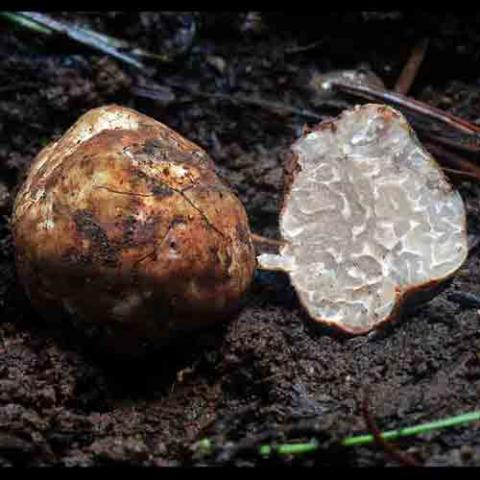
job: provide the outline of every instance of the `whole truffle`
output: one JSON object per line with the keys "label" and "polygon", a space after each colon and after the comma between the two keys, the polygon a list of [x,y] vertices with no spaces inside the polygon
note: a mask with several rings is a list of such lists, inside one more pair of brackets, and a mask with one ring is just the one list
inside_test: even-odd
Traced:
{"label": "whole truffle", "polygon": [[32,302],[47,319],[70,318],[87,333],[97,335],[110,347],[121,352],[135,352],[146,344],[162,343],[177,333],[224,319],[234,310],[251,282],[256,262],[246,213],[240,201],[215,172],[214,164],[205,151],[166,126],[138,112],[114,105],[91,110],[85,114],[58,140],[41,151],[34,161],[16,198],[12,220],[18,273]]}
{"label": "whole truffle", "polygon": [[280,230],[285,243],[279,255],[263,254],[258,259],[260,268],[287,271],[301,301],[313,320],[355,334],[365,333],[394,318],[406,303],[418,303],[431,298],[462,265],[467,255],[466,215],[462,197],[448,183],[439,165],[422,146],[403,116],[395,110],[384,105],[368,104],[345,111],[336,120],[324,122],[293,144],[287,170],[289,182],[280,221]]}

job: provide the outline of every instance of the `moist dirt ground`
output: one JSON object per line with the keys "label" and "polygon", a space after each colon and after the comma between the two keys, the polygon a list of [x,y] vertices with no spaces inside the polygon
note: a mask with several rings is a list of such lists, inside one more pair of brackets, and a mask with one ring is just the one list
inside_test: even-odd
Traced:
{"label": "moist dirt ground", "polygon": [[[311,85],[312,76],[335,69],[368,67],[392,89],[414,45],[422,38],[430,39],[426,57],[409,94],[475,122],[480,121],[480,16],[420,13],[327,13],[319,17],[269,14],[105,13],[94,14],[52,13],[54,17],[82,24],[163,56],[161,61],[146,60],[153,72],[150,76],[71,41],[27,31],[0,20],[0,465],[202,465],[223,464],[248,465],[274,464],[380,466],[398,463],[377,445],[343,448],[337,446],[344,436],[368,432],[360,403],[366,395],[370,411],[380,429],[399,428],[473,410],[480,405],[480,319],[479,250],[480,185],[470,180],[456,183],[467,205],[471,255],[450,286],[429,303],[408,314],[395,325],[369,336],[341,337],[311,328],[286,277],[258,273],[241,312],[221,326],[191,336],[178,346],[140,360],[114,359],[92,352],[73,330],[49,327],[32,308],[16,278],[9,219],[15,193],[36,153],[51,140],[59,137],[85,110],[112,102],[138,109],[170,126],[209,151],[223,177],[236,189],[248,212],[253,232],[273,238],[278,236],[277,222],[283,184],[284,149],[318,118],[339,112],[321,105]],[[480,423],[475,423],[397,441],[395,446],[425,465],[480,465]],[[294,457],[262,459],[255,448],[265,442],[306,441],[318,438],[318,453]],[[146,97],[145,88],[154,84],[163,86],[155,99]],[[211,452],[194,446],[204,437],[211,439]]]}

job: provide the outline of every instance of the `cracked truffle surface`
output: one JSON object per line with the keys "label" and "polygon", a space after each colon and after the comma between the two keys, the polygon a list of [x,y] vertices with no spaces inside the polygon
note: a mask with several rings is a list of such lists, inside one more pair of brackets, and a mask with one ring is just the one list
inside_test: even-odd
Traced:
{"label": "cracked truffle surface", "polygon": [[205,151],[161,123],[128,108],[111,105],[88,111],[56,142],[43,149],[34,161],[16,199],[12,223],[15,241],[18,273],[34,305],[44,312],[45,317],[55,317],[59,311],[67,311],[74,320],[86,329],[100,330],[120,350],[134,349],[143,342],[166,338],[174,331],[212,323],[223,317],[235,307],[250,284],[255,267],[255,258],[246,212],[237,197],[217,176],[213,163]]}
{"label": "cracked truffle surface", "polygon": [[463,263],[467,255],[465,207],[459,193],[450,186],[438,164],[422,146],[403,116],[392,108],[383,105],[367,104],[344,112],[335,120],[321,123],[314,131],[305,135],[292,146],[291,157],[296,167],[292,181],[288,188],[280,221],[281,234],[286,243],[279,255],[263,254],[258,257],[261,268],[287,271],[303,305],[313,319],[352,333],[365,333],[392,317],[407,298],[435,286],[452,275]]}

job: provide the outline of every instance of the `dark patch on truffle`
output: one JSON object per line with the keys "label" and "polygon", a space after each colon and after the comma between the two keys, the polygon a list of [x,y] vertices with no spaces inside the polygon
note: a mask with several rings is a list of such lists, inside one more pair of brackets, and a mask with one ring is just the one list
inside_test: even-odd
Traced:
{"label": "dark patch on truffle", "polygon": [[158,150],[164,148],[164,145],[162,141],[158,139],[150,139],[152,140],[147,140],[144,144],[141,152],[149,156],[156,156],[154,155],[158,153]]}
{"label": "dark patch on truffle", "polygon": [[176,192],[169,187],[164,184],[163,184],[158,183],[153,186],[152,186],[151,190],[154,195],[163,198],[173,195]]}
{"label": "dark patch on truffle", "polygon": [[111,246],[106,233],[93,214],[87,210],[78,210],[74,212],[73,217],[77,231],[89,240],[90,240],[90,250],[93,258],[106,265],[113,266],[117,265],[118,261],[118,255],[115,249]]}
{"label": "dark patch on truffle", "polygon": [[133,215],[129,215],[119,223],[119,227],[121,232],[121,236],[120,240],[116,242],[119,248],[127,248],[135,246],[134,239],[135,231],[137,220]]}

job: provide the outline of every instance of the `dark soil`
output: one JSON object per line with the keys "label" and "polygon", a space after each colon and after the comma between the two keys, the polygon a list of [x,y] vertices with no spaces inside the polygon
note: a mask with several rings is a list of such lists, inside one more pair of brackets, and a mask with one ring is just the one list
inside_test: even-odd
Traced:
{"label": "dark soil", "polygon": [[[340,450],[336,445],[344,436],[367,431],[360,404],[367,390],[371,412],[382,430],[411,425],[479,408],[480,384],[480,254],[477,248],[446,291],[392,327],[366,337],[346,338],[311,330],[285,277],[259,274],[240,314],[216,329],[193,335],[179,348],[154,355],[143,361],[111,359],[92,354],[73,332],[45,326],[31,307],[16,279],[9,222],[13,196],[31,161],[42,146],[63,133],[80,115],[92,107],[114,102],[135,108],[171,126],[210,152],[223,176],[236,188],[248,211],[253,231],[275,238],[282,185],[283,151],[313,119],[228,98],[233,95],[280,102],[321,115],[333,114],[318,107],[309,84],[312,73],[341,68],[369,67],[391,88],[416,41],[426,36],[431,38],[426,58],[410,94],[476,122],[480,120],[480,15],[330,13],[317,18],[287,15],[105,13],[55,15],[125,39],[137,46],[165,54],[169,61],[150,65],[157,71],[151,78],[98,53],[62,39],[45,38],[2,21],[0,29],[0,231],[0,465],[70,465],[129,464],[148,465],[298,463],[302,464],[383,465],[395,463],[376,446]],[[399,441],[395,444],[425,465],[480,465],[480,432],[478,423]],[[288,440],[306,441],[316,436],[320,443],[319,454],[290,459],[262,460],[253,448],[258,442]],[[468,208],[470,237],[474,244],[479,236],[480,185],[468,181],[458,185]],[[154,81],[166,87],[162,99],[153,100],[133,94],[132,85],[150,85]],[[207,435],[216,447],[208,456],[191,445]]]}

